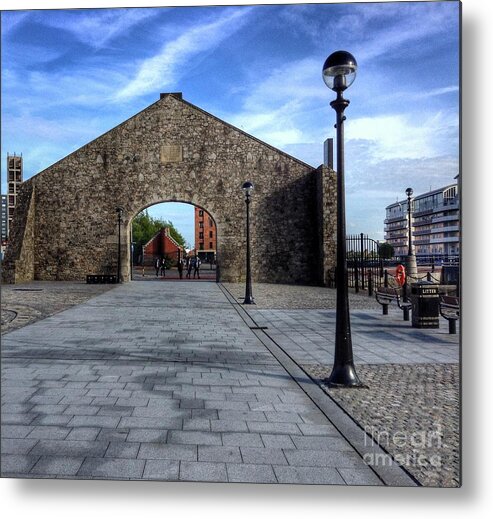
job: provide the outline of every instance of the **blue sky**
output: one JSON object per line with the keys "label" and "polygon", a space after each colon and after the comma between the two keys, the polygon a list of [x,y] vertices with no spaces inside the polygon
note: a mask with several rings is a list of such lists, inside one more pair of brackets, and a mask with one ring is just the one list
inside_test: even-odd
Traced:
{"label": "blue sky", "polygon": [[[359,64],[357,77],[346,96],[352,101],[346,112],[346,195],[348,232],[365,232],[378,239],[383,239],[384,206],[404,197],[404,190],[410,185],[417,194],[452,182],[459,169],[459,5],[452,2],[422,2],[149,8],[15,11],[2,13],[2,193],[5,189],[5,154],[23,153],[26,179],[158,100],[160,92],[182,91],[184,98],[234,125],[316,167],[323,161],[323,140],[334,136],[335,115],[329,104],[335,95],[322,83],[321,67],[328,54],[341,48],[353,53]],[[193,238],[191,209],[186,213],[166,203],[167,210],[153,213],[173,220],[191,243]],[[179,221],[182,214],[189,214],[183,224]]]}

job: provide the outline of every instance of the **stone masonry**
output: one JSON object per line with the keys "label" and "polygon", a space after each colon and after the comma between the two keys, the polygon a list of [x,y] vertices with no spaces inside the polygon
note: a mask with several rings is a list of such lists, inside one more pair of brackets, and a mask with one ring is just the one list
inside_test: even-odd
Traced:
{"label": "stone masonry", "polygon": [[244,277],[246,240],[244,199],[240,187],[246,179],[255,184],[251,207],[252,268],[254,279],[259,282],[323,284],[329,270],[335,265],[335,174],[325,168],[315,169],[230,125],[182,99],[181,94],[162,94],[161,99],[129,119],[23,183],[14,222],[15,231],[5,258],[3,277],[6,282],[37,280],[83,280],[87,274],[112,273],[116,272],[118,233],[116,206],[123,207],[122,244],[122,272],[125,280],[129,279],[130,256],[129,252],[131,220],[143,209],[157,203],[169,201],[186,202],[205,209],[214,218],[217,228],[219,277],[221,281],[241,281]]}

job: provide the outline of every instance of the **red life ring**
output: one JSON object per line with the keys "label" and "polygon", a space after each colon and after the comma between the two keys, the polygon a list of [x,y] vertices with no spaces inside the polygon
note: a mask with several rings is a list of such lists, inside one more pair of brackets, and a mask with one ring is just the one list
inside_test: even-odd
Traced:
{"label": "red life ring", "polygon": [[396,268],[396,272],[395,277],[397,284],[402,287],[405,283],[406,279],[406,275],[405,268],[402,264],[398,264]]}

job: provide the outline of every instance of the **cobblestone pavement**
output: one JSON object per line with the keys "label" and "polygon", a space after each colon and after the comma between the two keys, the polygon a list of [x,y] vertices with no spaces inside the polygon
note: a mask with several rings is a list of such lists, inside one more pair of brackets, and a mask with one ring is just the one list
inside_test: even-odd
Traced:
{"label": "cobblestone pavement", "polygon": [[424,486],[455,487],[459,485],[460,472],[459,364],[433,364],[399,365],[357,365],[357,372],[369,388],[349,390],[329,389],[322,384],[322,380],[330,374],[330,369],[326,366],[307,365],[303,367],[307,373],[319,381],[327,393],[343,407],[360,425],[366,432],[396,459]]}
{"label": "cobblestone pavement", "polygon": [[21,284],[1,284],[1,333],[3,334],[22,327],[71,307],[79,304],[114,287],[114,285],[91,285],[81,282],[66,282],[60,281],[54,282],[38,281]]}
{"label": "cobblestone pavement", "polygon": [[82,304],[7,334],[2,340],[2,476],[107,479],[144,479],[229,482],[360,484],[378,485],[382,482],[245,323],[216,283],[141,283],[136,282],[121,285]]}

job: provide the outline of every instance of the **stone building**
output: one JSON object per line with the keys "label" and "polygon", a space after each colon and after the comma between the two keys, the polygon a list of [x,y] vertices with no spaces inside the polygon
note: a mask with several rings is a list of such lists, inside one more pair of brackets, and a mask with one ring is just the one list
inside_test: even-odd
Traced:
{"label": "stone building", "polygon": [[18,197],[13,229],[4,264],[3,277],[8,282],[32,280],[84,280],[87,275],[117,270],[118,222],[116,207],[123,208],[121,243],[122,273],[125,282],[130,279],[130,242],[131,220],[143,209],[158,203],[172,201],[190,203],[208,212],[215,221],[217,232],[217,279],[221,281],[242,281],[245,276],[245,250],[246,246],[245,207],[241,186],[247,179],[255,184],[251,205],[251,260],[253,279],[260,282],[322,284],[335,264],[336,185],[334,172],[323,166],[316,169],[225,122],[184,100],[180,93],[168,93],[139,113],[22,183]]}

